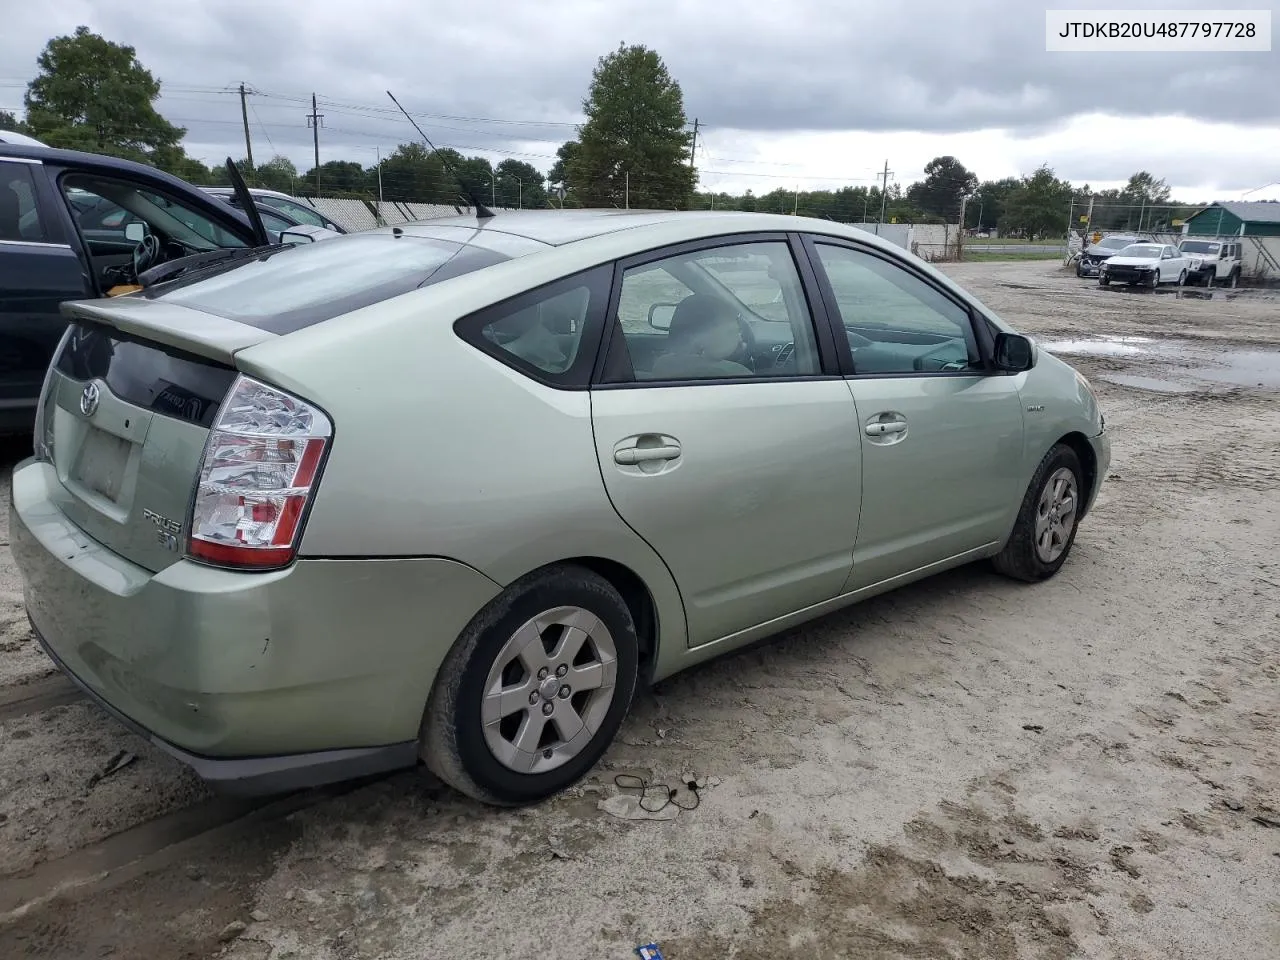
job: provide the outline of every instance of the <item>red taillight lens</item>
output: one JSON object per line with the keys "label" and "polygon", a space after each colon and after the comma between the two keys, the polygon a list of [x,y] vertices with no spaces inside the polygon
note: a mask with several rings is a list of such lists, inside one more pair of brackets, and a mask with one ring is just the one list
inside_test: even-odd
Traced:
{"label": "red taillight lens", "polygon": [[284,566],[294,561],[300,536],[302,520],[315,489],[320,468],[331,433],[331,424],[321,411],[299,399],[247,377],[238,377],[209,435],[192,513],[189,553],[192,558],[225,567],[261,569]]}

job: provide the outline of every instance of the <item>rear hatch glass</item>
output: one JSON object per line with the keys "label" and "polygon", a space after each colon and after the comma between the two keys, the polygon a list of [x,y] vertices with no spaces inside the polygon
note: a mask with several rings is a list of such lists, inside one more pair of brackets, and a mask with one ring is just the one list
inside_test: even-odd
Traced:
{"label": "rear hatch glass", "polygon": [[504,255],[476,245],[406,234],[374,233],[347,236],[280,249],[211,276],[195,274],[168,284],[158,284],[142,294],[283,335],[398,295],[510,259]]}

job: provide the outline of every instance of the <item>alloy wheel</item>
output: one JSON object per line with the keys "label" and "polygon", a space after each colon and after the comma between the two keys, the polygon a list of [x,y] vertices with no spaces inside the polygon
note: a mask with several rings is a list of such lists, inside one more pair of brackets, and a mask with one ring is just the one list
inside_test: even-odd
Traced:
{"label": "alloy wheel", "polygon": [[1066,550],[1076,518],[1078,497],[1076,477],[1070,469],[1063,467],[1055,471],[1044,484],[1037,506],[1035,525],[1035,547],[1038,558],[1044,563],[1053,563]]}
{"label": "alloy wheel", "polygon": [[501,647],[486,677],[481,713],[485,741],[494,758],[507,769],[523,774],[539,774],[558,768],[579,754],[590,743],[605,720],[614,698],[617,668],[617,651],[614,638],[598,616],[578,606],[561,606],[542,612],[521,625]]}

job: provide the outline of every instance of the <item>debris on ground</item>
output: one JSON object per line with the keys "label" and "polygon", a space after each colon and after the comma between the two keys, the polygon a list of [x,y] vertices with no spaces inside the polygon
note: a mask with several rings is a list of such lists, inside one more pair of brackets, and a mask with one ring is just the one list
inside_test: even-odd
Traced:
{"label": "debris on ground", "polygon": [[620,819],[640,821],[668,821],[676,819],[680,811],[678,807],[669,803],[656,810],[645,807],[639,796],[615,795],[597,802],[598,809],[612,816]]}

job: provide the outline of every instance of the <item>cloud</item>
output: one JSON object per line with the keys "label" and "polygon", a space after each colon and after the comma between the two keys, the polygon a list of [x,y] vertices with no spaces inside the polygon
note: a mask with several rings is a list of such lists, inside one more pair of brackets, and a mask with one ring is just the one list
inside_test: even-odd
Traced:
{"label": "cloud", "polygon": [[[658,50],[683,88],[688,114],[699,118],[716,171],[703,181],[781,184],[788,168],[752,163],[819,133],[858,146],[854,159],[791,156],[790,163],[830,162],[834,174],[862,180],[884,159],[863,154],[869,141],[904,175],[938,153],[952,152],[986,178],[1021,168],[1032,151],[1052,145],[1076,177],[1099,179],[1104,171],[1143,167],[1189,184],[1245,183],[1259,171],[1265,155],[1246,142],[1280,122],[1280,98],[1263,94],[1280,88],[1280,59],[1272,54],[1052,54],[1044,52],[1045,11],[1022,0],[908,0],[892,4],[821,0],[742,0],[731,6],[675,0],[563,0],[556,6],[515,2],[365,0],[357,5],[333,0],[234,0],[120,4],[103,0],[65,0],[57,5],[27,5],[8,12],[0,44],[0,107],[17,105],[45,40],[83,23],[112,39],[134,44],[143,63],[165,82],[162,112],[187,128],[190,153],[211,160],[242,153],[237,82],[252,84],[250,123],[257,157],[283,152],[302,167],[310,166],[309,95],[314,90],[322,100],[321,158],[372,161],[376,153],[415,136],[383,92],[389,87],[424,123],[434,141],[494,157],[515,156],[547,170],[559,143],[571,136],[597,58],[623,42],[642,42]],[[1123,129],[1128,124],[1222,122],[1237,141],[1202,144],[1203,137],[1135,139]],[[1087,149],[1060,135],[1099,113],[1124,120],[1097,124]],[[1197,8],[1185,0],[1164,0],[1161,8]],[[972,156],[947,145],[973,144]]]}

